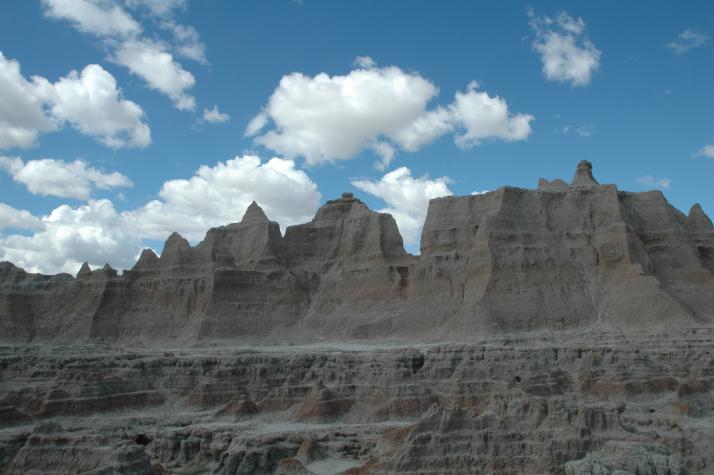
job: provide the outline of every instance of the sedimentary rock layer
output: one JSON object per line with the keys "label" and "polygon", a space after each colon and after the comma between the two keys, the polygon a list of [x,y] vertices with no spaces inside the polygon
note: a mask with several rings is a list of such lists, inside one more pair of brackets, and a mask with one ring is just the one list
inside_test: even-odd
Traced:
{"label": "sedimentary rock layer", "polygon": [[621,329],[710,325],[714,320],[714,226],[698,204],[686,216],[670,205],[660,191],[633,193],[620,191],[613,185],[600,185],[593,177],[590,162],[580,162],[570,186],[561,180],[541,180],[537,190],[506,187],[481,195],[432,199],[423,230],[420,256],[406,254],[394,219],[388,214],[373,212],[349,193],[322,206],[311,222],[287,228],[284,235],[253,202],[241,222],[209,230],[204,241],[193,247],[176,232],[168,238],[160,257],[146,249],[133,269],[119,273],[107,266],[93,271],[84,265],[77,276],[28,274],[9,263],[0,263],[0,341],[15,343],[49,341],[142,343],[231,341],[284,343],[326,340],[391,339],[457,340],[475,335],[596,327]]}
{"label": "sedimentary rock layer", "polygon": [[471,343],[391,347],[385,345],[273,348],[210,348],[171,350],[128,350],[115,347],[0,347],[0,474],[69,473],[295,474],[345,473],[358,474],[417,473],[542,474],[710,474],[714,468],[714,376],[713,329],[706,327],[684,331],[623,333],[583,331],[513,337],[488,337]]}

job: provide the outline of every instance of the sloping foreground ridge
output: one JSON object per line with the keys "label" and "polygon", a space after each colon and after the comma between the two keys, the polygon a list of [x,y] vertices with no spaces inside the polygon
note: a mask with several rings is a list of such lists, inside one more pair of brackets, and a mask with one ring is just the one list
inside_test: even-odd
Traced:
{"label": "sloping foreground ridge", "polygon": [[283,343],[333,340],[421,338],[451,340],[477,335],[604,326],[617,329],[709,326],[714,320],[714,226],[698,204],[686,216],[670,205],[660,191],[633,193],[594,180],[590,162],[579,162],[572,182],[540,180],[537,190],[503,187],[483,195],[438,198],[431,201],[422,235],[420,257],[406,253],[393,216],[373,211],[349,193],[322,206],[311,222],[287,228],[284,235],[255,202],[249,206],[241,222],[208,230],[205,239],[194,248],[176,232],[168,238],[160,257],[145,249],[135,266],[121,275],[108,266],[93,271],[85,264],[76,276],[30,274],[7,262],[0,263],[0,341],[15,344],[31,342],[195,342],[224,340]]}

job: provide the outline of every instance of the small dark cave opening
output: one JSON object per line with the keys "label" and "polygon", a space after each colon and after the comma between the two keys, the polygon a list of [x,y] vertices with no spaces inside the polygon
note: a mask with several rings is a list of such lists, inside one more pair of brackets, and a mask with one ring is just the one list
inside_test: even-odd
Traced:
{"label": "small dark cave opening", "polygon": [[425,361],[425,357],[422,353],[417,356],[413,356],[411,362],[411,366],[412,374],[416,374],[424,365]]}
{"label": "small dark cave opening", "polygon": [[145,446],[147,445],[152,441],[144,434],[138,434],[135,440],[135,442],[139,445]]}

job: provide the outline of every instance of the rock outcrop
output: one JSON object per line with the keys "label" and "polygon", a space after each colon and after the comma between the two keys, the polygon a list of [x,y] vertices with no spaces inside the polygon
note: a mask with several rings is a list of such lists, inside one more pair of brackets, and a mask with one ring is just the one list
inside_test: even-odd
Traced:
{"label": "rock outcrop", "polygon": [[[483,195],[438,198],[431,201],[421,240],[421,253],[412,282],[412,298],[416,304],[410,313],[422,317],[418,324],[425,332],[436,317],[455,334],[499,333],[608,324],[618,328],[638,328],[662,325],[698,325],[714,321],[714,276],[711,265],[712,225],[697,205],[687,217],[670,205],[659,191],[639,193],[620,192],[614,185],[599,185],[592,175],[590,162],[580,162],[571,185],[541,180],[538,191],[507,187]],[[427,315],[417,311],[430,305],[440,309]]]}
{"label": "rock outcrop", "polygon": [[432,199],[423,230],[420,257],[406,253],[395,220],[388,214],[374,212],[350,193],[326,203],[311,222],[287,228],[284,235],[255,202],[249,206],[241,222],[208,230],[205,239],[194,247],[176,232],[167,239],[160,257],[145,249],[134,268],[119,274],[109,266],[92,271],[85,262],[75,279],[65,274],[50,276],[28,274],[9,263],[0,263],[0,341],[19,343],[34,341],[83,341],[137,343],[229,340],[235,342],[270,341],[276,343],[334,340],[417,338],[451,340],[475,335],[544,330],[557,330],[606,325],[621,329],[660,326],[710,325],[714,319],[714,226],[699,205],[693,206],[688,217],[671,206],[660,192],[629,193],[595,180],[590,162],[580,162],[570,185],[561,180],[540,180],[537,190],[506,187],[481,195]]}
{"label": "rock outcrop", "polygon": [[239,223],[211,229],[196,247],[175,232],[167,239],[160,257],[146,249],[133,268],[120,274],[109,266],[92,270],[86,262],[76,275],[34,275],[5,262],[0,264],[0,414],[0,473],[273,474],[377,474],[408,473],[690,475],[714,473],[714,404],[714,226],[698,204],[686,215],[673,208],[660,192],[628,193],[594,179],[590,162],[580,162],[572,182],[540,179],[537,190],[506,187],[481,195],[432,199],[423,231],[420,256],[406,254],[394,218],[373,211],[349,193],[326,203],[311,222],[287,228],[284,235],[254,202]]}
{"label": "rock outcrop", "polygon": [[312,473],[391,474],[589,474],[708,475],[714,471],[714,353],[714,328],[623,335],[618,332],[571,331],[555,334],[477,339],[467,344],[400,346],[247,348],[184,348],[176,351],[152,349],[125,350],[96,346],[0,348],[0,473],[112,473],[249,474]]}

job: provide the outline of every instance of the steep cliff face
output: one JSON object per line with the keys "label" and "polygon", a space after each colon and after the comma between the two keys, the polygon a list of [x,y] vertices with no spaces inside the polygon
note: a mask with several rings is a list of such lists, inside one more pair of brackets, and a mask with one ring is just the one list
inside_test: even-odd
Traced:
{"label": "steep cliff face", "polygon": [[[29,274],[8,262],[0,262],[0,325],[0,334],[4,340],[22,342],[29,341],[37,337],[39,322],[35,322],[35,316],[46,302],[59,293],[58,289],[66,285],[71,285],[72,277],[68,275],[48,276],[36,274]],[[67,322],[67,327],[71,324]]]}
{"label": "steep cliff face", "polygon": [[375,319],[380,321],[403,301],[408,269],[415,259],[404,251],[395,221],[390,215],[374,212],[349,194],[328,202],[310,223],[288,228],[284,238],[278,224],[269,220],[256,202],[250,205],[241,222],[209,230],[204,240],[194,247],[176,232],[168,237],[160,257],[150,250],[143,251],[134,268],[120,275],[108,266],[94,271],[84,264],[75,279],[68,275],[48,276],[28,274],[9,263],[2,263],[0,270],[0,339],[8,342],[49,341],[88,341],[128,343],[183,342],[232,339],[238,341],[269,339],[276,342],[299,341],[337,335],[351,338],[374,337],[369,332]]}
{"label": "steep cliff face", "polygon": [[425,338],[452,339],[474,335],[609,325],[620,329],[659,326],[702,326],[714,322],[714,226],[698,204],[686,216],[671,206],[660,192],[630,193],[596,182],[589,162],[580,162],[570,186],[561,180],[540,180],[537,190],[504,187],[483,195],[432,199],[423,230],[420,257],[405,253],[395,220],[388,214],[373,212],[349,193],[326,203],[309,223],[288,227],[283,237],[277,223],[271,222],[256,203],[251,203],[241,222],[208,230],[205,239],[194,248],[176,232],[169,237],[159,258],[150,249],[143,252],[134,268],[119,275],[109,267],[92,271],[84,265],[76,277],[30,275],[8,263],[0,263],[0,339],[9,342],[46,341],[191,342],[212,340],[294,342],[327,339]]}
{"label": "steep cliff face", "polygon": [[699,204],[695,204],[690,210],[686,224],[687,229],[697,249],[700,258],[705,268],[714,274],[714,227],[711,220],[704,212]]}
{"label": "steep cliff face", "polygon": [[28,273],[4,261],[0,266],[0,340],[16,343],[23,343],[35,340],[40,341],[62,340],[67,341],[80,341],[88,339],[91,334],[91,318],[99,304],[107,282],[107,278],[112,278],[112,269],[102,269],[92,272],[83,267],[76,279],[68,274],[60,274],[53,276]]}
{"label": "steep cliff face", "polygon": [[[502,332],[568,328],[599,323],[608,323],[617,327],[648,326],[655,324],[700,324],[714,320],[714,283],[711,267],[712,226],[699,206],[694,208],[690,219],[668,204],[660,192],[634,193],[621,192],[613,185],[599,185],[593,177],[590,162],[581,162],[569,187],[561,181],[541,180],[538,190],[528,190],[506,187],[484,195],[439,198],[431,201],[422,237],[421,253],[413,286],[415,309],[433,305],[442,309],[442,327],[454,334],[464,332]],[[418,324],[425,329],[431,324],[425,315]]]}
{"label": "steep cliff face", "polygon": [[409,270],[415,261],[414,257],[406,253],[396,223],[391,215],[373,212],[348,192],[339,199],[330,201],[318,211],[312,222],[287,228],[284,240],[284,251],[293,273],[308,291],[311,299],[302,323],[306,331],[317,335],[359,338],[391,337],[395,332],[392,317],[405,301]]}

